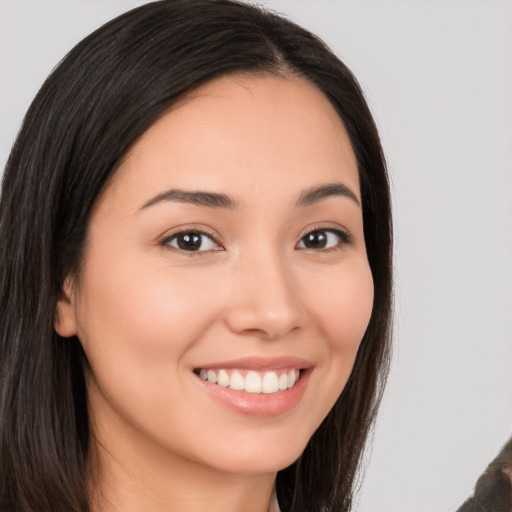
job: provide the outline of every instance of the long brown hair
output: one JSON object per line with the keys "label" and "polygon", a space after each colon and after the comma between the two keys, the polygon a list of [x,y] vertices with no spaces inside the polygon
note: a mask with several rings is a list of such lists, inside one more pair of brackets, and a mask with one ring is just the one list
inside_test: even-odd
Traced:
{"label": "long brown hair", "polygon": [[90,507],[85,484],[89,442],[89,424],[84,376],[85,357],[78,339],[61,339],[53,329],[56,303],[61,293],[64,276],[79,268],[92,205],[128,149],[169,106],[184,94],[217,77],[231,73],[295,74],[307,78],[326,95],[344,123],[357,159],[360,178],[365,239],[375,290],[373,311],[350,378],[342,394],[297,461],[278,474],[277,489],[282,511],[309,512],[347,511],[351,506],[354,482],[366,440],[373,423],[387,375],[390,353],[392,235],[389,190],[385,162],[376,127],[357,81],[347,67],[314,35],[284,18],[254,6],[228,0],[166,0],[150,3],[121,15],[94,32],[73,49],[47,79],[31,105],[5,168],[0,206],[0,506],[1,512],[87,512]]}

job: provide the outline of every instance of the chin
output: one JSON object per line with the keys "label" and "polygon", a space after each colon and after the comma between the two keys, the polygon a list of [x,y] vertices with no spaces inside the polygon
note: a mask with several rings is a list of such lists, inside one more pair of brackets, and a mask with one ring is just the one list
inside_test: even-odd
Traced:
{"label": "chin", "polygon": [[258,474],[275,473],[289,466],[297,460],[304,450],[310,438],[310,435],[293,433],[288,433],[277,437],[259,435],[248,439],[233,439],[229,447],[219,447],[215,453],[209,453],[210,463],[225,472],[244,474]]}

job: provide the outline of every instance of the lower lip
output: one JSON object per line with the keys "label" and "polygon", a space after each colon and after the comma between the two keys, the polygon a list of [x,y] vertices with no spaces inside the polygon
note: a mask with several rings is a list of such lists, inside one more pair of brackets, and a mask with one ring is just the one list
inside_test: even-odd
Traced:
{"label": "lower lip", "polygon": [[300,377],[292,388],[274,393],[249,393],[244,391],[234,390],[214,384],[197,377],[198,383],[202,385],[207,393],[215,400],[225,406],[240,413],[257,417],[271,417],[280,415],[291,409],[297,405],[301,399],[305,391],[312,369],[301,371]]}

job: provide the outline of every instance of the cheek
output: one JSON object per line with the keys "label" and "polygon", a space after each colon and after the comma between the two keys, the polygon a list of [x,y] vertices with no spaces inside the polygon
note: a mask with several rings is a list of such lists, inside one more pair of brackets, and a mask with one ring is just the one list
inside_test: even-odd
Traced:
{"label": "cheek", "polygon": [[140,286],[133,289],[132,285],[120,299],[120,314],[126,317],[125,321],[129,330],[141,336],[147,333],[147,342],[153,343],[157,347],[164,349],[172,347],[177,350],[184,344],[191,343],[200,336],[217,314],[216,307],[217,301],[212,300],[212,293],[204,290],[206,283],[200,276],[184,275],[166,269],[163,271],[154,273],[141,277]]}
{"label": "cheek", "polygon": [[316,285],[321,287],[324,293],[316,293],[317,298],[312,305],[317,326],[320,331],[321,337],[324,341],[322,363],[319,371],[324,377],[322,384],[322,395],[325,400],[318,400],[317,404],[320,421],[325,417],[336,401],[346,385],[352,371],[360,344],[369,322],[372,312],[374,291],[371,271],[366,261],[362,261],[342,267],[338,276],[325,276],[324,280],[317,280]]}
{"label": "cheek", "polygon": [[90,363],[93,373],[105,388],[125,386],[135,395],[160,389],[171,389],[179,384],[180,363],[190,348],[200,341],[203,334],[217,317],[220,301],[213,297],[215,289],[208,291],[209,283],[206,275],[166,267],[156,266],[144,269],[139,265],[126,265],[118,260],[117,265],[110,265],[109,271],[91,272],[78,309],[78,324],[79,336]]}
{"label": "cheek", "polygon": [[321,286],[323,293],[319,293],[314,306],[319,327],[327,340],[330,351],[344,353],[348,356],[353,353],[354,358],[371,316],[373,304],[373,297],[374,291],[371,271],[367,263],[357,263],[344,270],[339,278],[327,275],[323,283],[317,280],[316,284]]}
{"label": "cheek", "polygon": [[371,271],[365,259],[347,262],[335,268],[316,269],[314,275],[315,279],[307,279],[303,284],[310,283],[309,289],[302,288],[301,292],[303,296],[308,298],[306,303],[309,318],[313,321],[313,329],[311,339],[315,339],[315,346],[318,356],[318,364],[312,375],[311,404],[308,417],[304,424],[308,426],[305,439],[313,433],[329,412],[342,392],[351,374],[360,344],[369,322],[372,313],[374,289]]}
{"label": "cheek", "polygon": [[131,270],[127,273],[125,269],[117,267],[114,271],[96,274],[106,277],[100,281],[88,283],[87,293],[80,307],[80,325],[83,329],[82,335],[85,345],[98,343],[101,338],[101,344],[121,345],[127,350],[179,352],[184,344],[193,343],[216,315],[216,306],[219,302],[212,299],[212,292],[206,290],[208,283],[202,276],[173,269],[162,269],[144,272]]}
{"label": "cheek", "polygon": [[[203,334],[217,318],[219,299],[203,289],[209,285],[206,276],[177,269],[157,267],[144,270],[124,267],[119,261],[117,266],[112,265],[108,272],[91,273],[87,285],[87,292],[82,295],[78,310],[79,336],[90,364],[91,371],[88,377],[89,395],[97,421],[110,422],[111,412],[143,431],[149,429],[165,438],[176,427],[172,421],[176,408],[185,409],[187,405],[183,398],[187,394],[186,381],[183,377],[187,368],[183,363],[194,346],[200,344]],[[96,281],[93,276],[102,276]]]}

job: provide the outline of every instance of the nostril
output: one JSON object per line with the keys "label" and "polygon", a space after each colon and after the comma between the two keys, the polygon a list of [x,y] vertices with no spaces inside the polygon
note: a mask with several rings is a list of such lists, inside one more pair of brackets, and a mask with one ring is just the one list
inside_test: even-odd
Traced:
{"label": "nostril", "polygon": [[299,328],[299,315],[294,311],[287,312],[283,311],[279,313],[256,307],[253,308],[249,307],[242,308],[232,308],[225,314],[225,321],[230,330],[239,335],[244,335],[251,336],[263,339],[272,340],[283,338]]}

